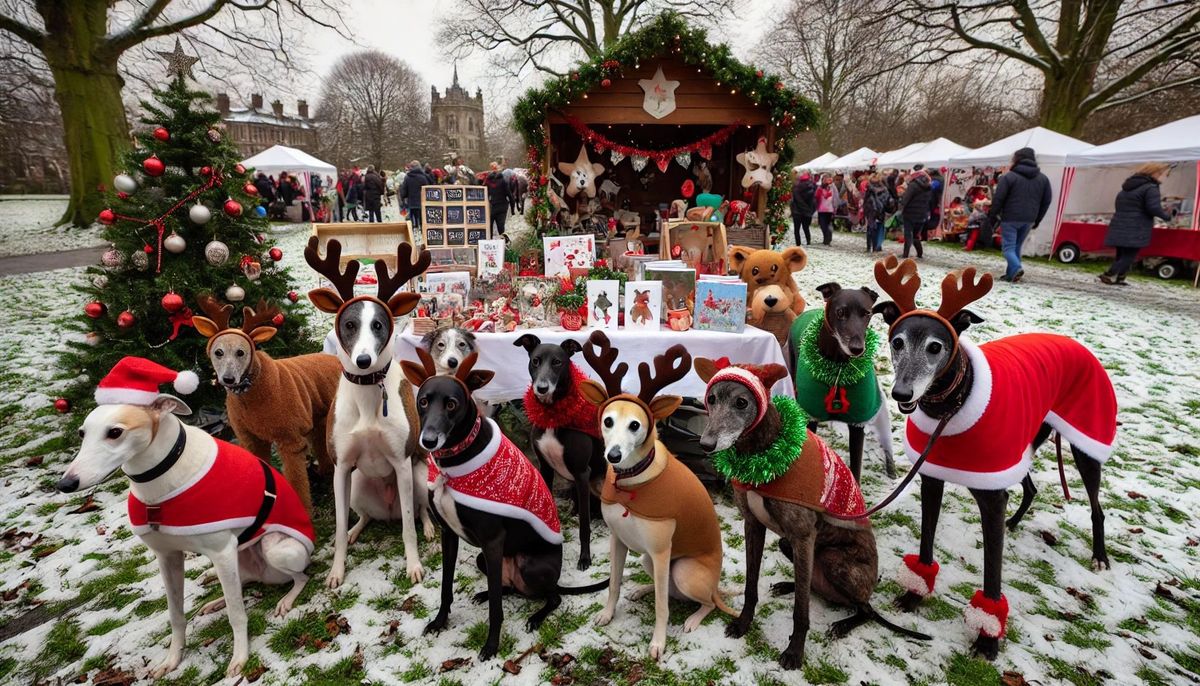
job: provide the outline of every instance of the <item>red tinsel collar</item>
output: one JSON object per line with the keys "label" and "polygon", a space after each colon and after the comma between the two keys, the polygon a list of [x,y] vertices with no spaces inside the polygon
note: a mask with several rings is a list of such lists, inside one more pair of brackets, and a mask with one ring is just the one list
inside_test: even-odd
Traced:
{"label": "red tinsel collar", "polygon": [[582,382],[588,378],[575,364],[570,363],[571,390],[561,399],[551,404],[543,404],[535,395],[531,384],[524,397],[525,412],[532,425],[543,430],[566,428],[581,431],[595,438],[600,436],[596,405],[587,400],[581,393]]}

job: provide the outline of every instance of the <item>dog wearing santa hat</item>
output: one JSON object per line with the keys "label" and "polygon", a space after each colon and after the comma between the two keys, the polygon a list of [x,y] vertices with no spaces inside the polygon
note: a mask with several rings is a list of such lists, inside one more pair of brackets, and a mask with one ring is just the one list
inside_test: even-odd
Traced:
{"label": "dog wearing santa hat", "polygon": [[291,590],[276,604],[274,615],[286,615],[305,586],[315,535],[307,510],[289,483],[269,464],[240,447],[215,439],[201,429],[183,424],[176,415],[192,414],[187,405],[176,396],[159,392],[159,384],[172,383],[177,392],[187,395],[199,386],[196,373],[174,371],[141,357],[125,357],[101,380],[95,394],[98,407],[89,414],[80,430],[82,446],[56,487],[62,492],[71,493],[97,485],[119,468],[131,482],[127,508],[132,529],[156,555],[166,590],[172,638],[167,656],[149,675],[157,679],[179,666],[185,643],[184,582],[184,553],[191,552],[211,559],[225,596],[202,607],[201,614],[226,608],[234,639],[233,654],[225,677],[239,675],[249,656],[247,620],[241,585],[251,580],[271,584],[293,583]]}

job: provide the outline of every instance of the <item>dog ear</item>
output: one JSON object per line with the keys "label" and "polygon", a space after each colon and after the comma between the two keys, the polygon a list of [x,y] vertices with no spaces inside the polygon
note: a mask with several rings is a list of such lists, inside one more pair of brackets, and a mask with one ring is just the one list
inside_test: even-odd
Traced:
{"label": "dog ear", "polygon": [[583,350],[582,346],[576,341],[571,339],[567,339],[560,344],[562,349],[566,351],[569,357]]}
{"label": "dog ear", "polygon": [[336,314],[344,303],[340,295],[330,289],[324,288],[309,291],[308,296],[311,303],[320,311],[331,314]]}
{"label": "dog ear", "polygon": [[872,310],[872,314],[881,314],[885,322],[889,325],[893,324],[902,314],[898,305],[890,300],[886,302],[879,303],[874,306]]}
{"label": "dog ear", "polygon": [[790,272],[802,271],[807,264],[808,259],[805,251],[797,245],[784,250],[782,254],[783,259]]}
{"label": "dog ear", "polygon": [[968,329],[971,324],[975,324],[982,323],[984,320],[970,310],[962,309],[951,318],[950,322],[957,334],[961,334]]}
{"label": "dog ear", "polygon": [[184,401],[175,396],[163,393],[157,396],[150,406],[153,411],[160,413],[172,413],[178,415],[189,415],[193,412]]}
{"label": "dog ear", "polygon": [[532,353],[535,348],[541,344],[540,340],[535,334],[524,334],[514,341],[513,345],[519,347],[523,347],[528,353]]}
{"label": "dog ear", "polygon": [[276,335],[277,329],[273,327],[265,326],[260,326],[255,328],[250,335],[251,340],[257,345],[260,345],[268,341]]}
{"label": "dog ear", "polygon": [[742,246],[731,246],[728,250],[728,259],[730,264],[734,271],[740,274],[748,259],[755,249]]}
{"label": "dog ear", "polygon": [[769,393],[772,387],[779,381],[788,377],[789,375],[786,367],[777,363],[768,363],[759,366],[758,375]]}
{"label": "dog ear", "polygon": [[414,388],[419,388],[428,377],[423,366],[419,363],[407,360],[403,360],[400,364],[405,377]]}
{"label": "dog ear", "polygon": [[607,401],[609,397],[606,390],[603,385],[591,379],[584,379],[580,385],[580,392],[589,403],[596,405],[600,405]]}
{"label": "dog ear", "polygon": [[200,334],[206,338],[211,338],[220,332],[220,327],[213,321],[206,317],[195,315],[192,318],[193,325]]}
{"label": "dog ear", "polygon": [[682,402],[682,397],[673,395],[662,395],[654,398],[649,404],[653,420],[658,421],[667,418],[676,411]]}
{"label": "dog ear", "polygon": [[718,371],[713,360],[702,357],[697,357],[693,359],[693,368],[700,378],[707,384]]}
{"label": "dog ear", "polygon": [[840,285],[836,282],[831,282],[822,284],[816,287],[817,290],[826,302],[827,302],[837,293],[842,290]]}
{"label": "dog ear", "polygon": [[409,292],[402,292],[394,295],[387,303],[388,307],[391,312],[393,317],[399,317],[407,314],[415,308],[420,299],[420,294]]}
{"label": "dog ear", "polygon": [[875,303],[878,300],[879,294],[872,289],[868,287],[861,287],[860,289],[869,299],[871,303]]}
{"label": "dog ear", "polygon": [[486,370],[472,369],[463,382],[472,393],[476,391],[489,383],[494,376],[495,372],[491,370]]}

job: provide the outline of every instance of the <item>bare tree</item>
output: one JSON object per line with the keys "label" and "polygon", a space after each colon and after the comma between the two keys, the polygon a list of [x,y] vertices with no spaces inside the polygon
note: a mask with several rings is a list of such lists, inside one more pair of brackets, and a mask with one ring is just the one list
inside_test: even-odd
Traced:
{"label": "bare tree", "polygon": [[93,222],[103,201],[97,189],[107,185],[129,143],[129,127],[122,96],[124,79],[119,66],[123,56],[150,41],[194,29],[189,38],[224,53],[265,52],[275,60],[287,60],[293,25],[315,24],[346,33],[338,18],[338,0],[257,0],[250,2],[233,0],[0,0],[0,30],[44,60],[53,80],[55,97],[60,109],[71,180],[70,202],[63,220],[82,226]]}
{"label": "bare tree", "polygon": [[[979,51],[1001,55],[1043,75],[1038,119],[1043,127],[1078,136],[1091,114],[1129,103],[1167,90],[1200,83],[1200,75],[1194,67],[1200,58],[1200,3],[1191,0],[971,0],[966,2],[935,0],[902,0],[894,11],[931,41],[931,54],[952,55],[967,51]],[[1163,79],[1151,82],[1146,77],[1156,73]]]}
{"label": "bare tree", "polygon": [[59,120],[58,106],[53,97],[53,86],[44,70],[34,61],[17,51],[0,52],[0,188],[7,192],[64,193],[68,179],[62,137],[51,123]]}
{"label": "bare tree", "polygon": [[535,70],[558,76],[562,75],[563,67],[581,58],[594,58],[621,37],[649,21],[661,11],[670,10],[699,23],[713,23],[730,15],[741,4],[739,0],[710,0],[702,3],[689,0],[457,0],[445,15],[449,18],[438,34],[441,43],[451,46],[458,57],[476,50],[501,56],[498,64],[506,76],[516,78]]}
{"label": "bare tree", "polygon": [[382,168],[396,168],[412,157],[423,157],[428,154],[427,141],[429,127],[426,85],[408,64],[383,52],[372,50],[349,54],[338,60],[324,81],[316,114],[323,131],[323,144],[338,164],[365,160]]}

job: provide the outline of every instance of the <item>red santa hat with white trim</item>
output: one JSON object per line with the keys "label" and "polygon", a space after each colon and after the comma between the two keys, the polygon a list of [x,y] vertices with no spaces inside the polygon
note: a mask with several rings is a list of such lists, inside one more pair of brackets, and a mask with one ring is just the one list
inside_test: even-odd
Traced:
{"label": "red santa hat with white trim", "polygon": [[756,418],[748,428],[754,428],[763,418],[770,403],[770,397],[764,371],[759,365],[732,365],[726,356],[713,361],[718,371],[708,382],[707,387],[711,388],[714,384],[729,381],[739,383],[751,391],[756,401]]}
{"label": "red santa hat with white trim", "polygon": [[177,372],[148,359],[132,356],[126,356],[119,361],[99,383],[95,393],[95,401],[100,405],[126,404],[133,405],[151,405],[160,393],[159,385],[172,382],[175,391],[185,395],[193,392],[199,387],[199,379],[196,373],[189,371]]}

